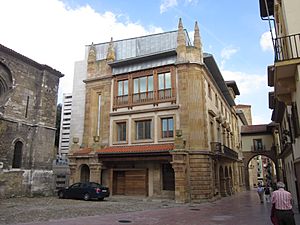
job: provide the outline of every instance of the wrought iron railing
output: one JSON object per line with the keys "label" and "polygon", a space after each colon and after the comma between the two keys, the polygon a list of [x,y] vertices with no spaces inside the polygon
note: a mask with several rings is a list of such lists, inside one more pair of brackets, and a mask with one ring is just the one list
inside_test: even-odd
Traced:
{"label": "wrought iron railing", "polygon": [[238,153],[233,150],[230,148],[224,145],[223,145],[219,142],[211,142],[211,146],[212,152],[216,154],[217,155],[223,156],[228,158],[237,159],[238,159]]}
{"label": "wrought iron railing", "polygon": [[150,92],[145,92],[137,93],[133,94],[133,103],[141,103],[146,102],[153,101],[154,97],[154,92],[152,91],[148,91]]}
{"label": "wrought iron railing", "polygon": [[266,146],[264,145],[252,145],[251,147],[251,151],[266,151]]}
{"label": "wrought iron railing", "polygon": [[127,107],[143,104],[151,104],[151,103],[155,104],[161,102],[171,101],[175,101],[176,98],[173,90],[171,88],[169,89],[165,89],[156,91],[152,91],[135,93],[128,95],[115,96],[114,99],[114,108],[125,107],[129,106]]}
{"label": "wrought iron railing", "polygon": [[290,60],[295,59],[299,59],[300,57],[300,34],[292,34],[294,35],[290,35],[276,38],[275,40],[274,38],[275,57],[275,62]]}

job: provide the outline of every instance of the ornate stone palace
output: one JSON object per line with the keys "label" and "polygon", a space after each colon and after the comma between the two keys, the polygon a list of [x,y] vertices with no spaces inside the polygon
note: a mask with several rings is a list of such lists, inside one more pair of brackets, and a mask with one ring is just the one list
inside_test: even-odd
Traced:
{"label": "ornate stone palace", "polygon": [[203,52],[198,25],[195,23],[193,44],[191,43],[187,31],[184,29],[180,18],[178,30],[128,39],[90,45],[86,47],[86,60],[76,63],[75,71],[71,125],[71,140],[73,140],[69,153],[71,176],[71,183],[90,180],[102,183],[110,188],[112,195],[139,195],[157,198],[170,198],[180,202],[194,202],[205,201],[232,194],[245,188],[244,171],[241,153],[240,127],[242,123],[235,110],[235,96],[240,94],[235,81],[225,81],[212,55]]}

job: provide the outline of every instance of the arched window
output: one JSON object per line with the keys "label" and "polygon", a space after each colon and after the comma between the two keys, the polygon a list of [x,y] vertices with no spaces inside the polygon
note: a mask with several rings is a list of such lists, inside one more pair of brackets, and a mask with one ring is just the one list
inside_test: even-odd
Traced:
{"label": "arched window", "polygon": [[12,78],[10,70],[4,65],[5,64],[0,63],[0,102],[4,99],[7,93],[12,87]]}
{"label": "arched window", "polygon": [[80,180],[82,182],[89,182],[90,178],[90,170],[88,166],[88,165],[85,164],[81,166],[81,170],[80,173],[81,171]]}
{"label": "arched window", "polygon": [[23,143],[21,141],[17,141],[15,144],[14,149],[14,153],[13,157],[12,168],[21,168],[22,160],[22,153]]}

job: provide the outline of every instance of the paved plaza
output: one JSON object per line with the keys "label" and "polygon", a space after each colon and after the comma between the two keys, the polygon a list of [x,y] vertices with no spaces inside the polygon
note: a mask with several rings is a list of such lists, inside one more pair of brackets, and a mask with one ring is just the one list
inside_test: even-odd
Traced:
{"label": "paved plaza", "polygon": [[[118,200],[111,198],[103,202],[89,202],[88,204],[93,207],[88,210],[88,206],[83,206],[87,202],[72,200],[57,200],[62,202],[66,202],[70,201],[69,208],[64,210],[58,204],[56,212],[54,206],[49,206],[48,214],[52,210],[61,215],[60,218],[56,216],[52,218],[43,217],[42,212],[39,212],[39,220],[48,220],[33,222],[37,219],[24,223],[12,223],[8,221],[4,221],[5,218],[13,217],[14,215],[7,215],[3,218],[3,208],[1,208],[0,216],[2,224],[19,224],[36,225],[40,224],[51,225],[116,225],[124,224],[139,225],[233,225],[272,225],[269,217],[271,205],[268,203],[260,204],[258,197],[255,191],[247,191],[228,197],[226,197],[211,203],[193,204],[177,204],[173,202],[160,201],[154,200],[150,201],[139,198],[129,199],[120,197]],[[294,210],[297,223],[300,225],[300,217],[298,210]],[[77,212],[77,216],[73,214],[71,208],[75,208]],[[92,211],[86,217],[85,211]],[[19,213],[15,211],[15,216]],[[12,198],[10,201],[14,201]]]}

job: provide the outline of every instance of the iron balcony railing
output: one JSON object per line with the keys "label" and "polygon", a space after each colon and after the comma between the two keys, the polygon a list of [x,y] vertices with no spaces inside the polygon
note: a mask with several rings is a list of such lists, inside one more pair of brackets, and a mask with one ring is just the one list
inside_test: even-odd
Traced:
{"label": "iron balcony railing", "polygon": [[213,152],[217,155],[218,155],[233,159],[238,159],[238,153],[233,150],[230,148],[224,145],[223,145],[219,142],[211,142],[211,146],[212,152]]}
{"label": "iron balcony railing", "polygon": [[292,35],[285,36],[281,37],[276,37],[278,38],[274,39],[275,57],[275,62],[290,60],[295,59],[299,59],[300,57],[300,34],[294,34]]}
{"label": "iron balcony railing", "polygon": [[264,145],[252,145],[251,147],[251,151],[266,151],[266,146]]}

